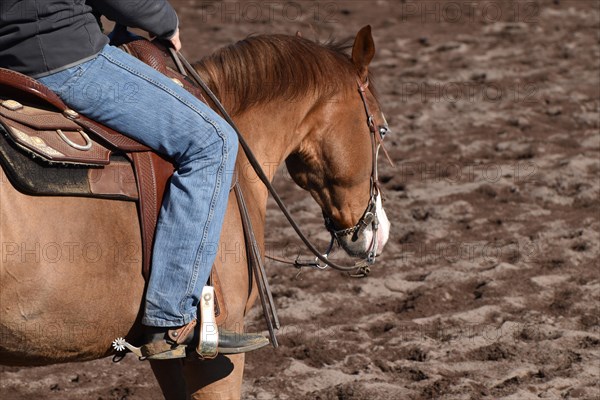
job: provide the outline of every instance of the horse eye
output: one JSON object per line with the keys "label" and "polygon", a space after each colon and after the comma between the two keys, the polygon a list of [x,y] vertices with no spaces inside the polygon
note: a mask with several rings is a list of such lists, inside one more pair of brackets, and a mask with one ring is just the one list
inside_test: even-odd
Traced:
{"label": "horse eye", "polygon": [[390,130],[386,127],[382,126],[379,128],[379,132],[382,139],[385,137],[385,136],[389,131]]}

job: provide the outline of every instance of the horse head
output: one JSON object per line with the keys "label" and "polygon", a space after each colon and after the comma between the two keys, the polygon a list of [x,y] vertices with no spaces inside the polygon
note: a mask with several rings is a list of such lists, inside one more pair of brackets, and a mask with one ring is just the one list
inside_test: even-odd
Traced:
{"label": "horse head", "polygon": [[377,180],[377,157],[382,138],[388,130],[387,123],[378,103],[373,87],[369,82],[369,66],[375,54],[375,46],[369,25],[360,30],[354,41],[351,56],[345,56],[343,70],[334,72],[336,80],[342,80],[344,84],[314,106],[303,121],[309,132],[299,146],[286,160],[288,171],[295,182],[310,193],[323,210],[326,226],[349,255],[359,257],[380,254],[389,237],[390,224],[383,207],[381,195]]}

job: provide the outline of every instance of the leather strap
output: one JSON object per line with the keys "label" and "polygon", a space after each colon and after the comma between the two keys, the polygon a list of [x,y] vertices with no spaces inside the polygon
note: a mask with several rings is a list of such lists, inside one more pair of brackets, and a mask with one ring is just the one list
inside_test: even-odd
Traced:
{"label": "leather strap", "polygon": [[195,319],[189,323],[178,329],[170,330],[169,329],[168,334],[169,338],[177,344],[185,343],[189,335],[192,334],[193,336],[194,329],[197,324],[197,320]]}
{"label": "leather strap", "polygon": [[61,112],[68,108],[61,99],[57,95],[44,85],[32,78],[8,69],[0,68],[0,85],[14,89],[19,92],[24,93],[50,104]]}
{"label": "leather strap", "polygon": [[87,131],[91,132],[114,148],[127,152],[147,152],[152,151],[150,148],[106,126],[100,124],[80,114],[72,121],[74,121]]}
{"label": "leather strap", "polygon": [[150,275],[151,257],[155,230],[158,216],[158,210],[156,206],[158,202],[156,176],[151,157],[151,153],[147,152],[132,153],[133,162],[136,175],[139,195],[140,199],[139,204],[139,210],[142,239],[142,267],[143,275],[147,281]]}
{"label": "leather strap", "polygon": [[142,249],[143,275],[146,280],[149,278],[153,243],[159,213],[166,188],[170,177],[173,171],[172,165],[167,161],[161,158],[157,154],[150,152],[138,152],[131,153],[136,177],[139,195],[139,211],[142,239]]}
{"label": "leather strap", "polygon": [[250,276],[254,275],[256,281],[263,312],[272,344],[274,348],[278,348],[278,342],[276,337],[275,330],[281,328],[272,294],[268,281],[264,264],[254,232],[246,203],[240,185],[236,183],[234,189],[241,217],[248,259],[248,265]]}

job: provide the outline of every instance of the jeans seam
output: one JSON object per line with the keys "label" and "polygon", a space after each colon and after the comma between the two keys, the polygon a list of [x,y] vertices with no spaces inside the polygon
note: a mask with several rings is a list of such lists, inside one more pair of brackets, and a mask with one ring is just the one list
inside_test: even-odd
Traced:
{"label": "jeans seam", "polygon": [[210,224],[214,217],[218,193],[221,191],[223,171],[227,163],[228,157],[228,153],[226,140],[223,137],[223,146],[221,162],[220,161],[215,184],[215,188],[211,197],[211,201],[209,207],[209,212],[205,222],[201,241],[197,249],[193,266],[192,278],[189,283],[185,295],[180,304],[180,311],[184,310],[186,300],[193,295],[193,289],[195,288],[199,273],[200,267],[202,260],[202,255],[205,248],[209,228]]}
{"label": "jeans seam", "polygon": [[113,58],[109,55],[102,53],[98,54],[106,59],[110,62],[127,71],[141,78],[154,85],[175,98],[183,104],[195,112],[200,116],[216,130],[219,137],[225,141],[225,139],[222,134],[219,128],[217,123],[209,117],[203,112],[188,101],[166,86],[156,81],[152,78],[140,72],[135,70]]}

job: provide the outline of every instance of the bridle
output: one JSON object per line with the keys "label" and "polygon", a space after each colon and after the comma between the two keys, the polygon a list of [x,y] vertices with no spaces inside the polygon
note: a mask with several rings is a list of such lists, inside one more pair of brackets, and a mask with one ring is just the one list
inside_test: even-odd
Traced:
{"label": "bridle", "polygon": [[370,111],[366,97],[366,92],[369,86],[368,76],[364,82],[357,78],[358,87],[358,91],[362,101],[367,119],[367,123],[370,133],[372,156],[372,163],[370,181],[370,196],[368,206],[359,221],[352,227],[340,230],[336,229],[332,218],[324,214],[325,225],[331,236],[331,242],[325,255],[329,254],[335,241],[341,245],[340,238],[348,236],[352,236],[352,240],[356,240],[368,226],[372,228],[372,239],[365,259],[358,273],[366,275],[369,273],[369,266],[374,265],[378,247],[377,233],[379,226],[379,220],[377,214],[377,203],[380,193],[378,175],[378,161],[379,151],[382,146],[383,138],[388,131],[388,127],[381,127],[379,131],[375,124],[374,116]]}
{"label": "bridle", "polygon": [[[189,73],[196,84],[202,88],[224,118],[233,128],[238,136],[240,146],[243,150],[250,164],[298,236],[309,250],[315,255],[315,260],[307,262],[297,259],[293,262],[275,257],[266,256],[271,259],[293,265],[300,270],[307,267],[320,269],[331,268],[348,273],[353,277],[366,277],[370,271],[370,266],[374,264],[377,251],[377,239],[376,235],[379,223],[377,216],[377,201],[380,194],[378,185],[377,164],[378,153],[382,143],[382,139],[389,128],[383,126],[379,132],[376,128],[373,115],[370,111],[366,98],[366,91],[369,85],[368,78],[364,83],[357,79],[359,93],[364,106],[372,144],[372,165],[370,189],[370,199],[365,213],[354,227],[348,229],[336,230],[332,220],[325,215],[326,226],[331,234],[332,239],[325,253],[321,253],[304,234],[272,185],[260,164],[253,154],[249,146],[239,131],[236,125],[212,91],[203,81],[197,72],[182,55],[169,48],[170,53],[182,74],[187,77]],[[342,236],[359,234],[369,226],[373,227],[373,239],[366,258],[357,262],[353,266],[341,265],[330,260],[328,256],[334,245]],[[385,155],[391,160],[384,148]]]}

